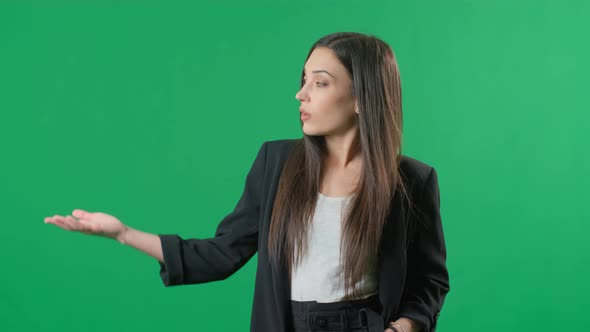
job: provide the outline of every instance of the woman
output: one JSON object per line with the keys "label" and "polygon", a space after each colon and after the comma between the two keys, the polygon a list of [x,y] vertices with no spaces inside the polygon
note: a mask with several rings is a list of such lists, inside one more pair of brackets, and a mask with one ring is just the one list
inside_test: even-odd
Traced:
{"label": "woman", "polygon": [[92,213],[76,209],[71,216],[53,216],[44,220],[62,228],[112,238],[145,252],[159,261],[161,278],[166,286],[200,283],[225,279],[238,270],[258,251],[258,262],[250,331],[379,331],[396,332],[435,331],[438,316],[450,287],[446,265],[446,252],[439,208],[439,192],[436,170],[424,163],[401,154],[402,118],[400,81],[396,61],[391,48],[378,38],[357,33],[335,33],[323,37],[312,46],[302,71],[301,86],[295,97],[301,102],[300,115],[304,134],[302,139],[269,141],[263,144],[247,176],[244,191],[234,210],[221,221],[212,239],[183,239],[173,234],[149,234],[126,226],[113,216],[98,212]]}

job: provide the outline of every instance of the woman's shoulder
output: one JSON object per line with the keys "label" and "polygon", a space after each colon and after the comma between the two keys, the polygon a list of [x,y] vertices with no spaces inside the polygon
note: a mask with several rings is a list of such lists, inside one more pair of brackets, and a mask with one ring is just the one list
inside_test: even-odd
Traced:
{"label": "woman's shoulder", "polygon": [[284,159],[301,140],[302,139],[281,139],[277,140],[270,140],[263,143],[266,145],[266,151],[267,155],[275,159]]}
{"label": "woman's shoulder", "polygon": [[272,140],[264,141],[261,146],[259,152],[259,157],[263,158],[265,162],[266,167],[274,168],[281,167],[281,165],[285,163],[290,153],[296,145],[302,139],[281,139],[277,140]]}
{"label": "woman's shoulder", "polygon": [[272,148],[274,150],[282,150],[289,149],[293,147],[299,142],[301,141],[300,137],[299,139],[288,139],[270,140],[265,142],[268,148]]}
{"label": "woman's shoulder", "polygon": [[402,175],[408,182],[413,183],[420,184],[424,184],[434,170],[433,166],[430,165],[425,162],[403,154],[400,157],[399,168]]}

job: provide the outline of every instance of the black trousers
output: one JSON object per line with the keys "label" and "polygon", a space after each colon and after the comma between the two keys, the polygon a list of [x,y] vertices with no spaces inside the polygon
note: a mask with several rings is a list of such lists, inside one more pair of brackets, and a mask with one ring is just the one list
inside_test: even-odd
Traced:
{"label": "black trousers", "polygon": [[319,303],[315,301],[307,301],[303,302],[291,300],[291,306],[294,322],[294,332],[325,331],[358,332],[383,332],[385,329],[379,301],[376,294],[368,298],[355,300],[327,303]]}

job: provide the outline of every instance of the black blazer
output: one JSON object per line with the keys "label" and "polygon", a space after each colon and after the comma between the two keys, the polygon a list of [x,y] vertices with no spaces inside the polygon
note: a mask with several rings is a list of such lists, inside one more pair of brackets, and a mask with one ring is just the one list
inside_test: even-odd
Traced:
{"label": "black blazer", "polygon": [[[184,239],[172,234],[159,234],[162,244],[164,263],[160,263],[160,275],[165,286],[201,283],[226,279],[239,269],[258,251],[258,260],[251,321],[251,332],[293,331],[290,307],[290,288],[287,271],[283,268],[278,271],[271,268],[267,244],[272,208],[283,164],[298,140],[278,140],[266,142],[262,145],[246,179],[244,191],[234,210],[221,221],[213,238],[201,239]],[[399,200],[394,199],[392,210],[384,227],[378,263],[378,291],[384,322],[393,321],[401,316],[411,318],[420,325],[425,332],[435,331],[437,319],[446,295],[450,290],[446,259],[446,251],[439,209],[439,191],[436,171],[432,167],[404,155],[399,165],[417,212],[413,214],[402,214]]]}

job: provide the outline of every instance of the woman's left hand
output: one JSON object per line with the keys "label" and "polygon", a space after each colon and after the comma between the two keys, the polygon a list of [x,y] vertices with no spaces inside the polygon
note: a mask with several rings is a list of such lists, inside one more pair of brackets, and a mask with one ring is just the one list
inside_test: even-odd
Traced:
{"label": "woman's left hand", "polygon": [[[400,318],[394,322],[396,325],[398,332],[418,332],[418,328],[415,322],[408,318],[402,317]],[[394,330],[390,328],[386,328],[384,332],[395,332]]]}

